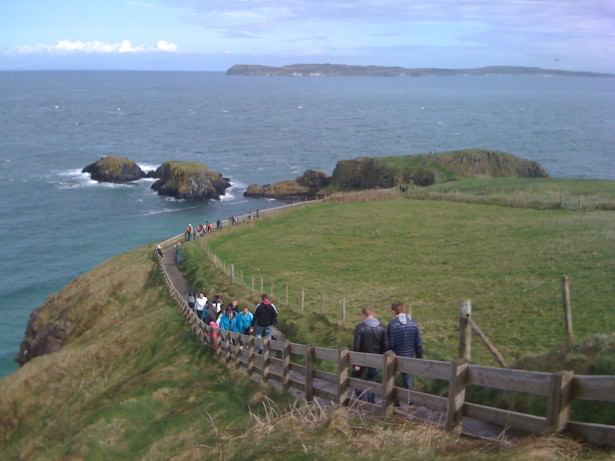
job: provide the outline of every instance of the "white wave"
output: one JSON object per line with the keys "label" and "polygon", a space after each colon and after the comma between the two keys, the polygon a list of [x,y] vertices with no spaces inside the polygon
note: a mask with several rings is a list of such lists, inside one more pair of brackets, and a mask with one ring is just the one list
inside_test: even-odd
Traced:
{"label": "white wave", "polygon": [[144,172],[155,171],[158,167],[158,166],[146,163],[141,163],[137,162],[137,164]]}
{"label": "white wave", "polygon": [[83,173],[81,169],[71,169],[62,171],[56,173],[61,178],[58,180],[52,180],[47,182],[61,190],[74,189],[84,187],[120,188],[125,187],[133,187],[131,183],[122,184],[101,182],[92,180],[89,173]]}
{"label": "white wave", "polygon": [[[231,180],[231,186],[226,190],[224,195],[220,197],[220,201],[230,201],[237,198],[237,193],[245,190],[248,186],[246,184],[236,181]],[[240,193],[239,195],[241,198],[242,194]]]}
{"label": "white wave", "polygon": [[186,199],[178,199],[174,197],[170,196],[167,196],[166,198],[165,196],[165,200],[169,202],[174,202],[181,203],[186,201]]}
{"label": "white wave", "polygon": [[154,182],[158,179],[154,178],[142,178],[136,181],[134,182]]}

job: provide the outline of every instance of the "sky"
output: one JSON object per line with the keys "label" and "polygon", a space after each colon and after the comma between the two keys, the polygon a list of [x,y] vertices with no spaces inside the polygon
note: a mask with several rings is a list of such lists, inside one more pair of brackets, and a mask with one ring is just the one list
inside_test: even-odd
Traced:
{"label": "sky", "polygon": [[234,64],[283,65],[297,63],[328,63],[414,67],[470,68],[492,65],[513,65],[615,73],[615,0],[232,0],[0,0],[0,70],[92,69],[111,70],[225,70]]}

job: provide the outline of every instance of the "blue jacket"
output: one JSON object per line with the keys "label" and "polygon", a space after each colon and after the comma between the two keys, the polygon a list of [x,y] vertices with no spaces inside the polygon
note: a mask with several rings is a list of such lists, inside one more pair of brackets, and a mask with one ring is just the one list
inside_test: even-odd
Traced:
{"label": "blue jacket", "polygon": [[407,357],[423,358],[423,350],[421,337],[419,328],[416,322],[407,314],[399,314],[389,324],[387,329],[388,343],[390,349],[397,355]]}
{"label": "blue jacket", "polygon": [[250,311],[247,314],[242,311],[233,318],[236,322],[236,327],[239,333],[245,333],[247,329],[251,326],[253,319],[253,315]]}
{"label": "blue jacket", "polygon": [[220,330],[224,331],[229,330],[233,332],[238,332],[237,327],[237,320],[235,315],[230,320],[225,311],[218,317],[218,323]]}

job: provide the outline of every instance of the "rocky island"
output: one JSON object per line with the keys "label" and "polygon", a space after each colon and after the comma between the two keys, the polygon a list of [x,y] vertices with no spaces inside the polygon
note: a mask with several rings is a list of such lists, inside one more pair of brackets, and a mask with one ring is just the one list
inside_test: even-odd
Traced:
{"label": "rocky island", "polygon": [[381,77],[408,77],[431,76],[473,76],[496,75],[527,75],[550,76],[595,77],[615,77],[611,74],[551,69],[545,69],[537,67],[509,66],[491,66],[476,68],[407,68],[396,66],[362,66],[338,64],[295,64],[279,67],[260,65],[252,65],[238,64],[233,66],[226,71],[226,76],[255,76],[312,77],[368,76]]}
{"label": "rocky island", "polygon": [[84,167],[82,173],[89,173],[92,179],[100,182],[119,183],[125,183],[135,181],[147,177],[152,177],[152,173],[146,173],[133,161],[125,157],[109,155],[101,158],[95,162]]}
{"label": "rocky island", "polygon": [[144,178],[156,178],[157,180],[151,187],[161,195],[174,197],[178,199],[218,199],[231,184],[229,180],[216,171],[210,169],[204,164],[198,162],[172,161],[165,162],[154,171],[146,173],[133,161],[125,157],[106,156],[83,168],[82,172],[90,174],[92,179],[100,182],[121,183],[128,183]]}
{"label": "rocky island", "polygon": [[548,171],[536,162],[524,159],[508,153],[481,149],[466,149],[457,151],[414,155],[383,157],[362,157],[354,159],[338,161],[331,177],[322,172],[308,170],[301,176],[293,180],[287,180],[261,186],[254,184],[249,186],[244,195],[248,197],[265,197],[281,199],[299,199],[312,198],[324,193],[330,192],[395,187],[402,185],[428,186],[433,184],[472,176],[495,177],[548,177]]}
{"label": "rocky island", "polygon": [[225,194],[225,190],[231,186],[229,179],[224,177],[218,172],[210,169],[204,164],[198,162],[166,161],[156,171],[156,175],[159,179],[152,185],[152,189],[157,191],[159,195],[171,196],[180,199],[216,199]]}

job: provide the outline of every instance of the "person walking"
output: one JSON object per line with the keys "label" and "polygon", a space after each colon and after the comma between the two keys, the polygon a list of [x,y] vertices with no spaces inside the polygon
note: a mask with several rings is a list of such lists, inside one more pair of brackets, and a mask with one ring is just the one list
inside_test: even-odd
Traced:
{"label": "person walking", "polygon": [[176,243],[175,248],[175,255],[176,265],[181,265],[182,260],[181,249],[180,245]]}
{"label": "person walking", "polygon": [[[272,304],[267,294],[262,294],[261,301],[256,307],[253,319],[252,324],[256,338],[265,338],[272,339],[272,328],[277,322],[278,313],[274,304]],[[262,353],[263,348],[259,346],[259,353]]]}
{"label": "person walking", "polygon": [[187,303],[190,309],[193,310],[195,309],[196,297],[196,293],[191,289],[188,293],[187,299]]}
{"label": "person walking", "polygon": [[[389,323],[387,329],[388,347],[398,356],[418,358],[423,358],[423,348],[420,330],[415,320],[413,320],[410,314],[406,313],[406,309],[402,302],[394,302],[391,307],[394,317]],[[407,373],[402,373],[403,382],[405,389],[414,389],[413,377]]]}
{"label": "person walking", "polygon": [[242,311],[237,314],[236,313],[237,330],[242,334],[249,334],[251,330],[252,323],[254,316],[250,311],[248,305],[245,305]]}
{"label": "person walking", "polygon": [[200,291],[196,299],[196,307],[197,315],[199,319],[203,319],[203,313],[208,300],[204,293]]}
{"label": "person walking", "polygon": [[[382,354],[388,349],[387,344],[386,329],[375,316],[375,310],[371,307],[362,308],[362,321],[356,325],[354,333],[353,351],[358,352],[374,354]],[[366,370],[366,380],[377,382],[379,373],[378,368],[353,366],[352,375],[355,378],[361,378]],[[367,401],[371,403],[375,403],[375,396],[374,392],[366,391]],[[361,396],[358,390],[354,390],[358,398]]]}

